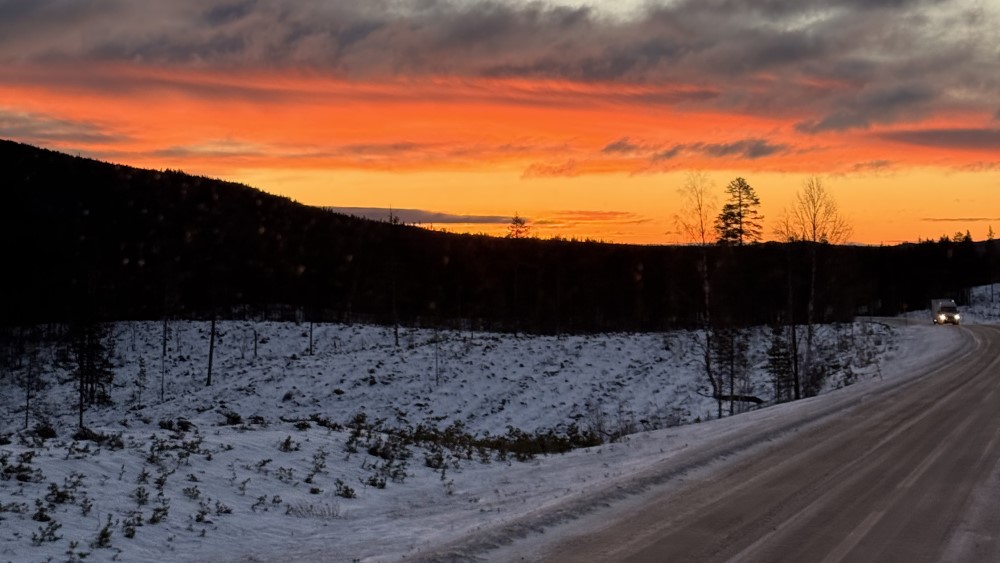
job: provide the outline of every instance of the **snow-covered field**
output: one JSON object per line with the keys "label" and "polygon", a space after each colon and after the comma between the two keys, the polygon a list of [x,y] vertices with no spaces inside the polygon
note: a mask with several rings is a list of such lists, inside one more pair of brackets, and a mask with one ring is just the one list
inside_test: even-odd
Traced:
{"label": "snow-covered field", "polygon": [[[872,321],[820,328],[826,361],[840,365],[828,386],[850,388],[714,421],[715,405],[699,372],[695,335],[688,333],[539,337],[401,329],[398,348],[389,327],[315,325],[309,354],[309,325],[219,322],[212,387],[206,387],[208,322],[171,322],[166,359],[161,366],[161,323],[117,324],[112,405],[86,411],[86,426],[108,437],[102,443],[72,440],[77,415],[71,365],[57,348],[41,348],[34,366],[47,386],[31,404],[30,427],[47,420],[57,436],[45,439],[25,430],[24,391],[10,374],[0,382],[0,561],[269,561],[283,559],[322,561],[381,561],[425,554],[448,542],[467,552],[592,512],[594,508],[665,481],[698,460],[691,452],[737,433],[774,433],[849,394],[898,383],[961,341],[952,327],[933,327],[914,316],[909,323]],[[486,436],[563,435],[572,428],[626,437],[594,447],[535,457],[483,447]],[[758,330],[750,338],[750,380],[743,391],[768,399],[771,381],[764,368],[770,331]],[[984,321],[998,316],[987,292],[978,291],[966,318]],[[140,396],[140,358],[146,374]]]}

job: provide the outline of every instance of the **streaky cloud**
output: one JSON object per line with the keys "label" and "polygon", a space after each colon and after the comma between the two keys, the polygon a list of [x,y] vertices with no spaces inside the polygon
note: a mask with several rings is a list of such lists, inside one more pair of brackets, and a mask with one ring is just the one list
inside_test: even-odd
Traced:
{"label": "streaky cloud", "polygon": [[86,145],[128,142],[129,136],[111,130],[99,124],[87,121],[67,119],[46,114],[20,111],[12,108],[0,107],[0,136],[33,144],[82,144]]}
{"label": "streaky cloud", "polygon": [[928,222],[967,223],[998,222],[1000,222],[1000,217],[925,217],[920,219],[921,221]]}
{"label": "streaky cloud", "polygon": [[464,215],[416,209],[408,209],[361,207],[334,207],[326,206],[322,208],[332,212],[383,221],[389,221],[393,218],[403,223],[410,224],[504,224],[510,222],[511,217],[488,215]]}
{"label": "streaky cloud", "polygon": [[581,174],[580,164],[575,160],[571,159],[564,162],[558,163],[535,163],[530,165],[522,174],[522,178],[526,179],[539,178],[568,177],[575,177]]}
{"label": "streaky cloud", "polygon": [[894,131],[879,133],[879,137],[891,141],[914,145],[939,148],[969,150],[984,150],[995,151],[1000,150],[1000,128],[942,128],[940,129],[918,129]]}

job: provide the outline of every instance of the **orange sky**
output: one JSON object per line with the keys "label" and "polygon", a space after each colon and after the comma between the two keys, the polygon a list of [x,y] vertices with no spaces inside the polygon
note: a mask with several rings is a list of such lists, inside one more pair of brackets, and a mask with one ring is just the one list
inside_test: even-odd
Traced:
{"label": "orange sky", "polygon": [[[734,70],[733,78],[703,73],[693,61],[661,62],[636,74],[634,61],[607,60],[628,70],[605,79],[552,68],[558,33],[553,26],[551,41],[542,41],[521,57],[535,56],[542,71],[487,72],[473,65],[501,55],[432,51],[449,64],[409,63],[404,71],[349,72],[342,67],[364,54],[365,70],[408,60],[402,54],[376,56],[356,46],[329,68],[312,61],[217,62],[207,55],[179,62],[167,56],[96,56],[112,47],[87,50],[58,40],[25,42],[47,56],[11,52],[0,43],[0,136],[140,167],[177,169],[242,182],[312,205],[352,208],[390,208],[433,213],[423,224],[453,231],[503,233],[506,219],[516,213],[528,219],[537,235],[655,244],[685,242],[676,233],[674,217],[681,211],[677,192],[689,171],[705,170],[721,197],[726,182],[743,175],[761,196],[766,238],[773,238],[767,221],[778,217],[807,177],[820,176],[853,227],[852,242],[887,245],[969,230],[977,241],[1000,225],[1000,118],[994,76],[973,85],[931,87],[910,79],[881,84],[875,72],[839,75],[819,68],[818,57],[789,66],[783,53],[768,55],[758,68]],[[652,12],[629,23],[589,17],[589,29],[627,53],[631,35],[642,33],[663,15]],[[511,3],[509,15],[539,27],[562,13],[553,8],[539,16]],[[408,39],[412,51],[439,49],[436,37]],[[519,37],[490,68],[496,68],[530,40]],[[579,60],[558,50],[581,69],[590,69],[601,49]],[[453,8],[463,31],[478,12]],[[235,20],[239,24],[266,16],[249,9]],[[176,39],[177,50],[206,38]],[[830,49],[831,69],[842,55]],[[931,53],[913,58],[931,66]],[[378,44],[398,41],[398,30]]]}

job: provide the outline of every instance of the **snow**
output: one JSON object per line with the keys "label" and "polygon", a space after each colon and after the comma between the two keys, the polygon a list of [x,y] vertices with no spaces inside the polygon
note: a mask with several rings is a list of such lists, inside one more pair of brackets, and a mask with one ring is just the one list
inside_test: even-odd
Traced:
{"label": "snow", "polygon": [[[922,375],[964,346],[960,329],[930,326],[929,313],[898,319],[869,319],[846,325],[819,327],[819,340],[827,344],[824,360],[840,366],[822,395],[715,420],[715,403],[698,371],[697,333],[535,337],[401,328],[398,348],[391,327],[316,325],[310,354],[308,324],[220,321],[212,386],[206,388],[208,322],[171,321],[164,373],[164,401],[160,401],[161,322],[118,323],[115,330],[113,405],[89,409],[84,415],[89,429],[120,438],[121,445],[72,440],[77,416],[71,366],[58,347],[41,347],[36,361],[47,387],[31,410],[32,426],[45,417],[58,434],[44,441],[24,431],[23,389],[11,382],[23,369],[2,380],[0,434],[10,442],[0,447],[0,561],[86,560],[155,561],[385,561],[490,555],[510,558],[556,526],[588,526],[612,511],[625,509],[650,488],[675,486],[687,476],[724,462],[738,447],[752,448],[835,412],[866,394],[892,389]],[[460,429],[477,437],[506,435],[510,429],[537,432],[602,428],[607,436],[628,435],[598,446],[521,461],[463,448],[434,450],[429,442],[399,448],[392,462],[369,453],[368,446],[391,440],[388,433],[363,433],[353,454],[350,423],[360,412],[384,431],[425,427]],[[771,393],[765,366],[769,330],[753,330],[750,348],[751,377],[743,391],[768,399]],[[1000,316],[981,287],[964,313],[968,321],[988,322]],[[146,382],[140,400],[136,396],[140,357],[145,362]],[[111,533],[104,545],[97,539],[106,525]],[[386,476],[384,489],[373,485]]]}

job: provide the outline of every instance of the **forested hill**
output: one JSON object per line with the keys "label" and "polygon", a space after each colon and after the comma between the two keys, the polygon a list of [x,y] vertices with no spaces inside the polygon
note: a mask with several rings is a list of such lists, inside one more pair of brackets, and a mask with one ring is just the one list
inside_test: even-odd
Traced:
{"label": "forested hill", "polygon": [[803,320],[810,279],[809,260],[814,250],[818,259],[817,307],[820,320],[844,320],[859,312],[891,314],[907,308],[923,308],[930,298],[949,295],[961,298],[961,288],[991,281],[996,271],[994,244],[941,242],[878,248],[767,244],[744,247],[657,247],[448,234],[342,215],[303,205],[246,186],[169,171],[149,171],[87,159],[0,140],[0,184],[4,202],[0,209],[0,248],[5,256],[3,324],[102,319],[256,315],[316,320],[445,325],[548,333],[626,330],[654,330],[695,325],[703,316],[702,284],[696,263],[707,252],[711,282],[713,323],[760,324],[787,318],[790,303],[796,317]]}

